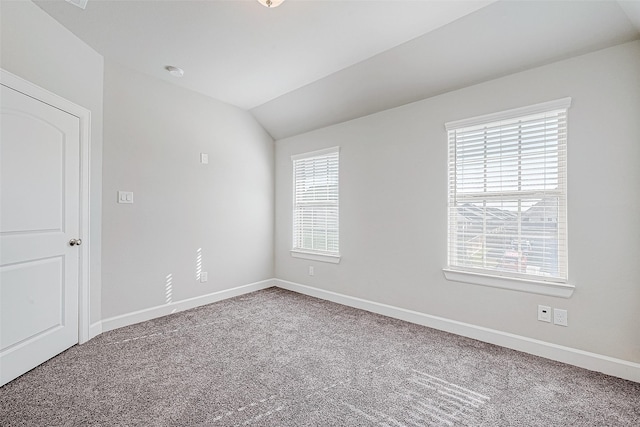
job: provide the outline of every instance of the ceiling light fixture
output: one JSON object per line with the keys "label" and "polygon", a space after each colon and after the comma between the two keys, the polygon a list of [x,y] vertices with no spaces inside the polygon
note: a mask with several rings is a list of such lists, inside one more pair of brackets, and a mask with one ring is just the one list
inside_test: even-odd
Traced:
{"label": "ceiling light fixture", "polygon": [[169,73],[171,75],[178,78],[183,76],[184,75],[184,71],[180,68],[173,66],[166,66],[165,68]]}
{"label": "ceiling light fixture", "polygon": [[258,0],[259,3],[266,7],[270,8],[274,8],[279,6],[284,0]]}
{"label": "ceiling light fixture", "polygon": [[66,0],[67,2],[72,4],[84,10],[86,7],[87,6],[88,0]]}

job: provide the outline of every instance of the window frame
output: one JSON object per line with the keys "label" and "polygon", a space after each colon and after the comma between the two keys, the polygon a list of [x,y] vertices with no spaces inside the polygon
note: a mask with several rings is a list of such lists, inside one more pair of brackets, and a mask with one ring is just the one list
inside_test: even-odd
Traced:
{"label": "window frame", "polygon": [[[562,246],[565,254],[561,259],[564,277],[548,277],[531,274],[502,272],[485,268],[470,268],[458,265],[452,264],[452,237],[456,235],[452,228],[451,219],[452,209],[456,209],[457,196],[452,198],[452,185],[455,185],[456,159],[452,157],[452,145],[456,142],[450,137],[453,131],[476,127],[494,125],[498,122],[522,119],[529,116],[563,110],[568,114],[568,110],[571,104],[571,98],[563,98],[556,100],[533,105],[446,123],[448,151],[447,181],[448,185],[447,194],[447,267],[443,268],[444,276],[451,281],[460,282],[567,298],[573,293],[575,286],[569,283],[568,266],[567,199],[567,181],[566,158],[567,140],[564,141],[564,154],[562,159],[565,163],[563,171],[559,173],[559,188],[548,193],[557,193],[559,197],[559,214],[558,223],[561,223],[563,240],[557,244]],[[510,192],[504,191],[502,195],[498,194],[496,201],[501,197],[506,197],[507,193],[516,200],[525,200],[525,192]],[[488,200],[486,197],[478,200]]]}
{"label": "window frame", "polygon": [[[340,167],[340,147],[336,146],[329,148],[297,154],[291,156],[292,164],[292,237],[291,241],[292,243],[290,253],[292,257],[310,260],[338,264],[341,259],[341,255],[339,251],[340,245],[339,212],[339,189],[340,185],[339,181]],[[332,202],[322,203],[314,202],[313,205],[321,208],[330,206],[335,207],[338,220],[337,224],[338,234],[337,238],[338,244],[338,252],[314,250],[307,248],[297,247],[296,242],[297,231],[296,230],[296,222],[295,218],[297,206],[296,187],[297,189],[296,170],[296,161],[328,156],[328,155],[337,154],[338,179],[337,202]]]}

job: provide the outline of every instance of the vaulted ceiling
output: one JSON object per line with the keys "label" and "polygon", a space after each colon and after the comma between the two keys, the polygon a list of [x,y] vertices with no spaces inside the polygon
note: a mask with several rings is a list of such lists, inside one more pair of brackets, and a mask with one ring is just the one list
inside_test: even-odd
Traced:
{"label": "vaulted ceiling", "polygon": [[[35,3],[109,60],[250,111],[274,138],[278,139],[391,108],[476,83],[580,54],[640,38],[640,0],[624,1],[512,1],[391,0],[379,1],[353,0],[286,0],[279,8],[267,9],[254,0],[149,1],[89,0],[85,11],[62,0],[35,1]],[[184,77],[177,79],[165,72],[167,64],[184,68]]]}

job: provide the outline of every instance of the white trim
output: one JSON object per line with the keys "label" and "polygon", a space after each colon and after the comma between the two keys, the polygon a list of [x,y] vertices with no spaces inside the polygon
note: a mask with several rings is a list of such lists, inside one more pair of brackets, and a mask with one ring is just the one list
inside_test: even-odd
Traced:
{"label": "white trim", "polygon": [[293,249],[289,251],[292,257],[316,261],[323,262],[338,264],[342,258],[338,253],[337,255],[329,254],[315,253]]}
{"label": "white trim", "polygon": [[[567,98],[446,123],[449,136],[448,210],[449,214],[448,267],[442,270],[447,280],[566,298],[571,296],[575,287],[568,284],[567,257],[566,178],[567,114],[572,98]],[[547,197],[557,198],[557,234],[559,277],[554,277],[522,272],[501,272],[478,268],[464,267],[461,258],[467,258],[469,249],[468,244],[476,239],[460,238],[459,216],[465,214],[458,211],[458,206],[490,201],[518,200],[517,238],[520,239],[521,229],[525,224],[521,214],[520,203],[521,198],[542,199]],[[526,185],[527,179],[519,166],[517,172],[518,190],[501,191],[498,187],[489,188],[487,182],[462,194],[458,193],[458,166],[468,161],[472,168],[484,166],[485,174],[491,162],[502,155],[487,154],[487,149],[492,150],[502,147],[502,142],[484,133],[488,128],[499,133],[507,123],[517,123],[520,130],[520,122],[546,126],[549,114],[557,125],[557,134],[544,137],[545,153],[547,145],[557,148],[556,153],[557,184],[554,190],[544,189],[521,191],[520,184]],[[535,138],[516,136],[518,152],[513,151],[509,156],[517,156],[518,162],[530,159],[537,168],[547,170],[547,161],[535,148],[529,153],[521,146],[529,142],[536,142]],[[474,253],[483,252],[475,248],[477,242],[473,242]],[[465,155],[467,148],[475,154]],[[462,186],[466,185],[467,179],[462,177]],[[483,228],[481,235],[491,232]],[[487,243],[480,241],[481,250]],[[514,181],[516,176],[507,174]],[[459,149],[464,153],[459,157]],[[530,230],[534,234],[540,234]]]}
{"label": "white trim", "polygon": [[80,127],[80,210],[79,215],[80,225],[79,233],[83,243],[79,248],[78,307],[78,338],[80,345],[91,338],[90,327],[90,246],[91,242],[90,231],[90,158],[91,136],[90,132],[91,114],[89,110],[13,74],[0,68],[0,83],[15,90],[70,114],[78,118]]}
{"label": "white trim", "polygon": [[102,332],[104,332],[146,321],[178,312],[201,306],[226,299],[275,286],[274,279],[266,280],[219,291],[191,298],[120,315],[102,320]]}
{"label": "white trim", "polygon": [[[298,218],[296,213],[299,208],[320,209],[326,208],[337,215],[336,221],[337,241],[338,248],[331,248],[339,251],[339,158],[340,146],[335,146],[328,148],[299,154],[291,156],[293,167],[292,187],[293,217]],[[320,161],[323,165],[331,165],[331,171],[336,168],[334,172],[338,174],[335,194],[331,191],[331,197],[335,196],[336,200],[323,199],[311,201],[307,197],[313,198],[314,191],[309,191],[310,195],[302,195],[303,202],[298,200],[298,190],[300,189],[298,181],[298,162],[302,165],[302,171],[306,171],[305,162],[311,162]],[[292,222],[292,233],[293,239],[291,253],[293,257],[323,262],[340,263],[340,254],[335,252],[317,250],[313,248],[306,247],[303,241],[309,232],[307,220],[303,219],[301,225],[295,218]],[[326,235],[327,240],[325,247],[329,250],[329,233],[327,229]],[[302,172],[304,182],[308,177],[306,172]],[[309,173],[315,176],[315,172]],[[302,218],[307,217],[303,214]],[[329,175],[333,176],[333,172]]]}
{"label": "white trim", "polygon": [[89,332],[89,340],[94,338],[99,335],[103,333],[102,321],[98,321],[90,325]]}
{"label": "white trim", "polygon": [[281,288],[379,314],[463,336],[542,357],[636,382],[640,382],[640,363],[633,362],[568,347],[496,330],[392,306],[345,295],[300,284],[283,280],[275,279],[276,285]]}
{"label": "white trim", "polygon": [[336,147],[332,147],[324,149],[292,155],[291,158],[292,161],[322,156],[328,154],[329,154],[341,151],[339,146],[334,146]]}
{"label": "white trim", "polygon": [[450,269],[442,269],[446,279],[450,281],[480,285],[485,286],[518,291],[565,298],[570,298],[575,289],[574,285],[524,279],[502,276],[497,276]]}
{"label": "white trim", "polygon": [[91,193],[90,189],[91,181],[90,177],[91,151],[91,111],[85,110],[88,114],[79,116],[81,131],[81,176],[80,180],[81,186],[81,237],[83,241],[80,254],[81,262],[81,271],[82,283],[87,285],[79,287],[79,322],[80,326],[79,335],[79,344],[82,344],[91,339],[90,313],[91,299],[90,274],[90,260],[91,254],[90,247],[91,243],[90,228],[91,220],[90,209]]}
{"label": "white trim", "polygon": [[484,115],[445,123],[445,127],[447,131],[453,130],[465,127],[469,127],[491,122],[495,122],[503,120],[507,120],[523,116],[563,109],[568,109],[571,104],[571,98],[568,97],[560,99],[532,105]]}

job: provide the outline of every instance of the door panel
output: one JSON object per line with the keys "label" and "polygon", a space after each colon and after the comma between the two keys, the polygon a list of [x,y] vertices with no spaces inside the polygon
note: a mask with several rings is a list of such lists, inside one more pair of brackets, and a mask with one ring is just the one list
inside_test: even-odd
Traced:
{"label": "door panel", "polygon": [[[64,298],[63,273],[63,261],[60,256],[50,259],[30,261],[0,268],[0,280],[3,285],[2,289],[3,295],[0,307],[3,319],[9,319],[0,336],[0,351],[6,350],[12,346],[34,338],[55,328],[63,326],[63,319],[61,315],[64,311],[63,302]],[[19,328],[11,326],[14,323],[21,325]],[[23,302],[15,305],[16,301]]]}
{"label": "door panel", "polygon": [[1,89],[0,186],[0,384],[6,383],[78,342],[78,247],[68,245],[69,240],[79,237],[80,122],[78,118],[59,109],[2,85]]}
{"label": "door panel", "polygon": [[[62,188],[62,182],[64,167],[64,135],[54,124],[42,121],[36,116],[8,110],[2,114],[2,137],[3,151],[10,154],[2,164],[2,180],[8,184],[3,186],[2,204],[0,218],[0,232],[7,233],[12,232],[59,231],[63,229],[62,217],[63,213],[64,195]],[[28,197],[33,194],[42,195],[39,197]],[[31,142],[25,145],[25,139]]]}

